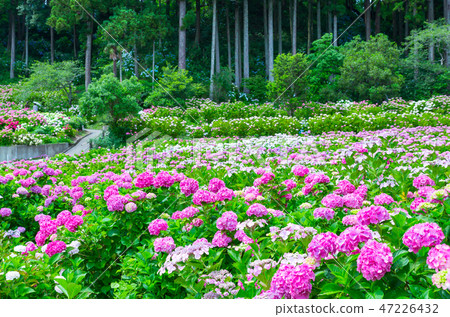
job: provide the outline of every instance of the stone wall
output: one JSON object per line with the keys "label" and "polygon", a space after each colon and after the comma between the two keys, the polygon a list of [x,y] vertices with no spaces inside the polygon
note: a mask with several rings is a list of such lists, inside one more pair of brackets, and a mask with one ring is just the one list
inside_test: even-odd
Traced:
{"label": "stone wall", "polygon": [[66,150],[70,147],[70,143],[60,143],[56,144],[46,144],[34,146],[21,145],[9,146],[4,146],[0,147],[0,161],[9,161],[23,159],[29,159],[38,158],[43,156],[47,156],[51,157]]}

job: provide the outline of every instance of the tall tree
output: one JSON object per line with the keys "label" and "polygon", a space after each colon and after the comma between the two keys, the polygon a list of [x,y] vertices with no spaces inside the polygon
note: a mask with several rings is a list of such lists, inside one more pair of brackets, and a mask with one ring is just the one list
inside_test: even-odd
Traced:
{"label": "tall tree", "polygon": [[186,69],[186,29],[183,22],[186,14],[186,0],[179,0],[179,38],[178,59],[178,68],[181,69]]}
{"label": "tall tree", "polygon": [[[449,32],[450,34],[450,0],[444,0],[444,15]],[[447,67],[450,67],[450,43],[447,47],[446,52],[446,63]]]}
{"label": "tall tree", "polygon": [[[428,22],[430,23],[434,21],[434,0],[428,0]],[[429,47],[429,60],[432,62],[434,62],[435,56],[435,47],[433,43],[431,43]]]}
{"label": "tall tree", "polygon": [[365,13],[364,17],[365,23],[365,35],[366,41],[369,41],[370,40],[371,32],[371,1],[369,0],[364,0],[364,9]]}
{"label": "tall tree", "polygon": [[273,0],[268,0],[268,52],[269,56],[268,59],[269,63],[268,67],[269,71],[269,81],[273,81],[274,79],[273,75],[274,59],[274,43],[273,28],[274,30],[273,23]]}
{"label": "tall tree", "polygon": [[278,25],[278,54],[282,54],[282,0],[278,0],[278,21],[277,19]]}
{"label": "tall tree", "polygon": [[297,0],[293,0],[292,17],[292,53],[294,56],[297,52]]}
{"label": "tall tree", "polygon": [[240,6],[238,2],[236,0],[235,5],[235,85],[239,88],[241,85],[241,78],[242,74],[241,67],[241,35],[240,10]]}
{"label": "tall tree", "polygon": [[263,31],[264,37],[263,36],[264,42],[264,47],[265,67],[265,71],[267,78],[269,75],[269,62],[268,43],[268,24],[267,20],[268,16],[267,9],[267,1],[269,0],[263,0],[263,13],[264,19],[263,17],[264,33]]}
{"label": "tall tree", "polygon": [[212,30],[211,51],[211,60],[210,81],[210,99],[212,99],[214,94],[214,74],[215,70],[216,44],[216,33],[217,27],[216,29],[217,19],[217,0],[213,0],[213,9],[212,7],[213,13]]}
{"label": "tall tree", "polygon": [[227,1],[226,8],[226,25],[227,41],[227,45],[228,69],[231,70],[231,39],[230,28],[229,9],[229,5]]}
{"label": "tall tree", "polygon": [[[249,78],[249,24],[249,13],[248,0],[243,0],[243,54],[243,77],[244,79]],[[248,93],[248,89],[244,85],[244,90],[247,94]]]}
{"label": "tall tree", "polygon": [[321,1],[319,0],[317,0],[316,16],[317,30],[317,39],[320,39],[322,35],[321,22]]}
{"label": "tall tree", "polygon": [[308,0],[307,3],[307,10],[308,14],[307,19],[307,54],[311,53],[310,52],[312,27],[312,7],[311,0]]}
{"label": "tall tree", "polygon": [[337,41],[338,37],[337,22],[337,13],[336,4],[336,0],[334,0],[333,5],[333,44],[334,46],[338,46],[338,42]]}
{"label": "tall tree", "polygon": [[10,53],[11,56],[10,61],[10,77],[11,79],[15,78],[15,74],[14,70],[15,66],[15,57],[16,51],[15,53],[16,45],[16,39],[15,12],[15,1],[11,0],[11,5],[12,7],[9,12],[10,30],[10,36],[11,40]]}
{"label": "tall tree", "polygon": [[200,44],[201,30],[201,0],[196,0],[196,30],[194,42],[195,42],[196,46],[199,46]]}
{"label": "tall tree", "polygon": [[382,2],[380,1],[379,0],[376,6],[375,13],[375,35],[379,34],[381,31],[381,8]]}

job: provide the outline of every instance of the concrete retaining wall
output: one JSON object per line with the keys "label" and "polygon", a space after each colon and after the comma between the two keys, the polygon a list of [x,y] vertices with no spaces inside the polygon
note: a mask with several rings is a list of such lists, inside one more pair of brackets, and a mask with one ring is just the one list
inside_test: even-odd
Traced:
{"label": "concrete retaining wall", "polygon": [[47,144],[32,146],[22,145],[8,146],[4,146],[0,147],[0,161],[9,161],[23,159],[27,159],[38,158],[43,156],[47,156],[51,157],[66,150],[70,147],[70,143],[60,143],[56,144]]}

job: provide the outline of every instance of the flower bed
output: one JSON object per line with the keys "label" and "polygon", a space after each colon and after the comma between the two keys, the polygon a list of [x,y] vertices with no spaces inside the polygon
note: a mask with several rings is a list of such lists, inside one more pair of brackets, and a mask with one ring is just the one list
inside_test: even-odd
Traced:
{"label": "flower bed", "polygon": [[114,151],[98,149],[76,157],[60,156],[40,162],[23,161],[0,167],[0,268],[0,298],[42,297],[155,298],[448,298],[450,253],[449,146],[450,126],[384,129],[379,131],[325,133],[320,136],[292,136],[286,135],[241,139],[234,137],[194,140],[171,140],[164,143],[153,142],[144,147],[138,144]]}

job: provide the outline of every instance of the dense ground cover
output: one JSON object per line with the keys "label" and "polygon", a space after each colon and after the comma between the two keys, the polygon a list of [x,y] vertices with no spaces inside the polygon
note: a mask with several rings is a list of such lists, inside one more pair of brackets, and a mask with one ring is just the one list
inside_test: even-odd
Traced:
{"label": "dense ground cover", "polygon": [[198,298],[448,298],[450,285],[449,210],[450,175],[449,126],[435,127],[393,128],[370,132],[331,132],[318,135],[293,136],[283,135],[241,139],[236,137],[159,141],[129,146],[118,150],[99,149],[76,157],[60,155],[52,160],[15,162],[11,165],[3,164],[0,171],[1,213],[0,253],[1,257],[0,296],[5,297]]}

